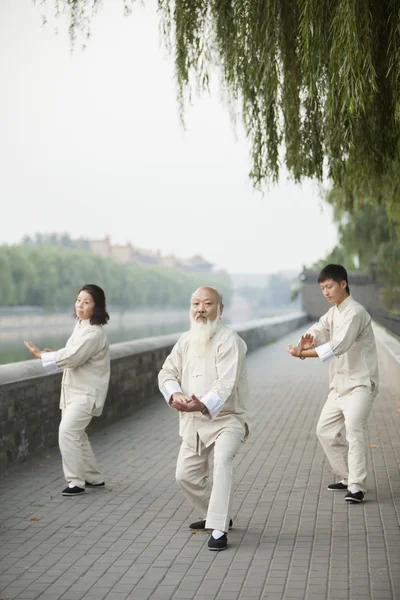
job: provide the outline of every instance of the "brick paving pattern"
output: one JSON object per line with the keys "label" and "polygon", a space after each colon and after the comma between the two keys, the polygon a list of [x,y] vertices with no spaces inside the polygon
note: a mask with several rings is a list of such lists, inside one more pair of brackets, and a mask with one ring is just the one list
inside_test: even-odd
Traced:
{"label": "brick paving pattern", "polygon": [[248,366],[253,417],[251,435],[236,456],[236,490],[233,513],[234,529],[228,534],[229,549],[219,553],[207,551],[207,533],[192,534],[187,525],[196,518],[173,479],[179,444],[176,413],[168,408],[160,395],[134,415],[90,437],[108,486],[104,490],[88,489],[85,496],[71,499],[59,495],[64,486],[57,447],[37,459],[13,467],[0,478],[0,599],[33,600],[254,600],[400,600],[400,401],[396,391],[385,388],[384,379],[370,419],[370,467],[369,490],[363,505],[347,505],[343,493],[328,492],[325,487],[334,480],[314,433],[317,419],[327,393],[327,367],[316,360],[299,361],[286,354],[285,345],[298,339],[297,332],[249,355]]}

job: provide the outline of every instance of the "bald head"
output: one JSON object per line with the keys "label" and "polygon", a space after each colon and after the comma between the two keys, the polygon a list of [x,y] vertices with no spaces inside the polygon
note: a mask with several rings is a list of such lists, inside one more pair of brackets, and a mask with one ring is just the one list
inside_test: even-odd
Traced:
{"label": "bald head", "polygon": [[193,298],[202,295],[204,295],[208,297],[213,295],[215,299],[218,304],[222,304],[222,300],[223,300],[222,296],[216,289],[216,288],[209,286],[202,286],[197,289],[192,295],[191,299],[193,300]]}
{"label": "bald head", "polygon": [[223,309],[222,296],[216,289],[210,286],[202,286],[193,293],[191,299],[191,315],[193,320],[204,321],[209,320],[213,321],[222,314]]}

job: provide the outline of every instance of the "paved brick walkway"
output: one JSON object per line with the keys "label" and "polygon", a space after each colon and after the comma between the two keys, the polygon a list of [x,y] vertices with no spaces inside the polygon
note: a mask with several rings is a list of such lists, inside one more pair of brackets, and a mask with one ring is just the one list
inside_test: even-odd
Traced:
{"label": "paved brick walkway", "polygon": [[343,494],[327,492],[326,487],[333,479],[316,439],[315,425],[327,391],[327,369],[316,360],[297,361],[284,352],[287,341],[296,341],[298,333],[251,354],[248,361],[254,417],[251,437],[237,454],[237,487],[233,512],[234,528],[229,534],[229,548],[220,554],[207,551],[207,534],[192,534],[187,525],[195,517],[174,482],[174,468],[179,445],[176,414],[167,408],[161,396],[150,401],[146,409],[92,437],[93,446],[106,476],[106,490],[88,490],[85,496],[73,500],[59,495],[64,485],[57,448],[42,457],[14,467],[0,479],[0,598],[55,600],[148,600],[248,600],[253,599],[284,600],[400,600],[400,464],[399,398],[383,386],[370,419],[370,487],[365,504],[347,506]]}

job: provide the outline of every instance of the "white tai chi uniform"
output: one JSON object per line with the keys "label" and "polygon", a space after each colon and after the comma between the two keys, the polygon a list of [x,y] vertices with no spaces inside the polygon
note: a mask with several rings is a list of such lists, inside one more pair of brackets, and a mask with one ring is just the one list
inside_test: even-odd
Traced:
{"label": "white tai chi uniform", "polygon": [[317,428],[317,434],[334,472],[347,484],[349,489],[354,488],[362,492],[366,492],[367,464],[367,422],[373,400],[378,392],[379,380],[376,347],[370,316],[363,306],[349,296],[338,306],[334,306],[314,325],[307,332],[313,334],[315,348],[322,362],[329,361],[329,395],[321,413]]}
{"label": "white tai chi uniform", "polygon": [[[201,412],[179,412],[180,425],[179,432],[183,440],[177,462],[176,478],[186,497],[201,518],[206,518],[206,528],[228,532],[234,481],[233,458],[249,431],[246,421],[246,410],[248,391],[245,357],[247,349],[245,342],[231,329],[220,323],[215,333],[209,342],[203,356],[198,354],[190,343],[190,332],[183,334],[167,358],[159,375],[159,387],[168,404],[173,393],[180,392],[190,397],[194,394],[207,407],[209,414],[204,416]],[[210,454],[214,448],[214,471],[213,484],[210,497],[207,488]]]}
{"label": "white tai chi uniform", "polygon": [[55,352],[42,352],[42,363],[47,372],[63,370],[60,406],[62,413],[62,417],[59,429],[59,442],[65,478],[72,485],[85,488],[85,481],[95,484],[102,483],[104,479],[98,469],[96,460],[85,430],[94,416],[101,416],[108,389],[110,374],[110,362],[109,347],[106,335],[101,325],[91,325],[89,319],[79,321],[75,326],[74,330],[65,347]]}

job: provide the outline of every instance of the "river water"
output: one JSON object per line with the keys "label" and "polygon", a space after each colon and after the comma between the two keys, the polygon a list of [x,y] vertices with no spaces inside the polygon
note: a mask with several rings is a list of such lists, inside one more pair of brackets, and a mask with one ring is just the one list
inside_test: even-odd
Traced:
{"label": "river water", "polygon": [[[12,307],[8,310],[0,309],[0,364],[4,364],[34,359],[24,345],[24,340],[31,341],[41,349],[46,347],[55,351],[63,347],[70,335],[75,323],[70,313],[54,313],[46,314],[37,310],[27,312]],[[110,322],[104,327],[110,344],[189,330],[189,309],[157,309],[151,308],[146,310],[131,311],[123,313],[116,310],[110,310]],[[223,320],[224,324],[240,323],[254,318],[275,316],[297,310],[298,306],[290,305],[276,307],[261,313],[246,306],[237,304],[236,306],[224,311]]]}
{"label": "river water", "polygon": [[[45,315],[32,312],[31,314],[0,315],[0,364],[16,362],[34,359],[24,345],[24,340],[31,341],[41,349],[45,347],[55,350],[64,347],[75,323],[70,314],[58,313]],[[189,328],[189,310],[170,310],[155,310],[121,313],[111,312],[111,319],[105,328],[110,344],[148,337],[184,331]],[[224,322],[226,323],[247,320],[247,315],[232,315],[225,315]]]}

